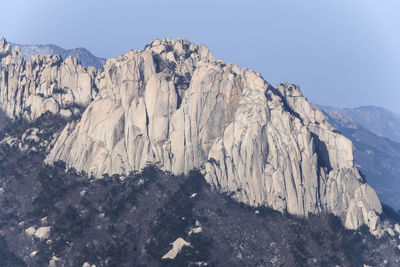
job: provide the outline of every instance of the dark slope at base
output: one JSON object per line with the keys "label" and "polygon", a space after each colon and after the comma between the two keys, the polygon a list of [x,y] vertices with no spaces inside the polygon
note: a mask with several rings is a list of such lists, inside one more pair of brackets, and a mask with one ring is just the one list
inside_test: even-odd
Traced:
{"label": "dark slope at base", "polygon": [[[95,180],[70,170],[66,173],[64,163],[57,163],[54,167],[43,165],[44,151],[38,146],[35,151],[22,151],[4,144],[0,148],[0,185],[3,191],[0,195],[0,266],[47,266],[53,257],[57,266],[81,266],[85,261],[98,266],[198,266],[206,263],[210,266],[336,266],[360,266],[364,264],[379,266],[387,259],[389,266],[396,266],[400,253],[389,237],[377,240],[362,229],[357,232],[344,229],[337,218],[329,215],[313,216],[306,220],[283,214],[265,208],[257,210],[235,202],[227,197],[211,190],[200,173],[195,171],[186,176],[174,176],[163,173],[151,167],[122,181],[116,176]],[[14,123],[5,127],[1,136],[8,134],[21,137],[25,130],[34,126],[44,130],[41,138],[48,138],[66,122],[47,114],[33,125],[22,122]],[[170,243],[180,237],[191,243],[191,247],[185,247],[174,260],[160,260],[171,247]],[[47,225],[53,227],[49,238],[42,240],[26,235],[25,230],[32,226],[38,227]],[[204,231],[198,234],[188,234],[198,219]],[[29,256],[32,251],[39,251],[34,257]]]}

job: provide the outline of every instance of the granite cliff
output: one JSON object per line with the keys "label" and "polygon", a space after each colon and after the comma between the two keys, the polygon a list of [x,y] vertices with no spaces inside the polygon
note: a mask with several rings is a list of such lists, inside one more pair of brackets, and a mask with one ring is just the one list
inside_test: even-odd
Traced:
{"label": "granite cliff", "polygon": [[48,111],[52,113],[58,113],[65,117],[69,117],[74,114],[79,114],[81,106],[87,106],[97,93],[97,89],[94,81],[97,71],[96,67],[88,67],[87,69],[77,63],[76,59],[69,57],[64,60],[58,55],[36,55],[31,57],[29,61],[25,60],[21,51],[18,47],[12,52],[11,45],[6,42],[4,38],[0,42],[0,95],[1,109],[5,112],[8,117],[13,119],[22,118],[29,120],[33,120]]}
{"label": "granite cliff", "polygon": [[367,182],[375,189],[381,202],[399,211],[400,209],[400,144],[395,136],[400,131],[396,131],[400,124],[396,114],[382,108],[370,106],[362,107],[351,109],[338,109],[336,108],[317,106],[323,112],[327,121],[332,125],[342,134],[351,140],[355,146],[354,157],[356,165],[367,178]]}
{"label": "granite cliff", "polygon": [[[187,174],[194,169],[200,169],[207,182],[218,191],[226,193],[237,200],[252,206],[267,206],[280,211],[305,217],[310,214],[331,213],[339,217],[347,228],[356,229],[364,224],[378,236],[381,232],[379,218],[382,208],[375,191],[364,181],[354,163],[352,142],[335,131],[320,111],[313,108],[302,95],[298,87],[292,84],[280,84],[274,87],[267,83],[259,73],[217,60],[205,46],[193,44],[185,40],[164,40],[155,40],[142,51],[134,50],[115,59],[109,59],[100,71],[95,68],[84,68],[71,58],[62,61],[58,56],[37,56],[26,63],[17,48],[13,53],[4,40],[0,43],[0,79],[1,83],[0,106],[10,118],[22,118],[33,120],[47,111],[69,116],[84,109],[80,119],[71,121],[51,143],[46,160],[49,164],[63,160],[67,166],[100,178],[105,174],[127,175],[141,170],[150,164],[173,174]],[[74,112],[76,106],[82,107]]]}

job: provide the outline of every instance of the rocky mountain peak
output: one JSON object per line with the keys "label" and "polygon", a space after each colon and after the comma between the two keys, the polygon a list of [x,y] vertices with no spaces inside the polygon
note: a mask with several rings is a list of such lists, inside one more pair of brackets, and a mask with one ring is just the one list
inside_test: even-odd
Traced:
{"label": "rocky mountain peak", "polygon": [[13,52],[11,44],[8,43],[4,37],[2,37],[0,41],[0,59],[4,58],[8,56],[9,56],[9,60],[12,58],[17,59],[21,59],[22,55],[20,48],[18,46]]}
{"label": "rocky mountain peak", "polygon": [[17,46],[12,52],[11,45],[2,39],[0,47],[1,58],[0,65],[0,84],[1,88],[0,99],[2,109],[7,115],[11,119],[23,118],[29,120],[33,120],[48,111],[55,114],[60,114],[67,117],[80,113],[80,108],[89,104],[89,103],[97,93],[97,89],[94,81],[97,70],[94,66],[86,68],[79,64],[75,58],[69,57],[63,60],[60,55],[34,55],[27,61],[24,59],[23,54]]}
{"label": "rocky mountain peak", "polygon": [[159,55],[164,59],[171,61],[177,61],[190,57],[200,59],[207,61],[214,62],[215,59],[206,46],[202,45],[198,45],[194,44],[187,40],[183,40],[179,38],[174,40],[166,39],[164,38],[160,40],[153,40],[150,44],[145,47],[145,51],[149,51],[155,54]]}
{"label": "rocky mountain peak", "polygon": [[7,42],[3,36],[0,41],[0,58],[3,57],[8,56],[6,55],[10,54],[11,50],[11,45],[7,44]]}
{"label": "rocky mountain peak", "polygon": [[46,159],[46,164],[62,161],[69,167],[99,178],[107,174],[127,175],[132,172],[139,172],[150,164],[172,174],[187,174],[194,169],[200,169],[206,180],[215,190],[228,194],[236,200],[252,206],[267,206],[279,211],[306,217],[310,214],[329,212],[339,217],[347,228],[355,229],[365,224],[376,234],[380,234],[379,214],[383,211],[375,192],[363,179],[354,164],[352,142],[334,130],[320,111],[313,108],[302,95],[298,86],[286,83],[274,87],[265,81],[260,74],[214,58],[206,46],[193,44],[185,40],[154,40],[143,50],[133,50],[115,59],[109,59],[101,70],[94,68],[86,69],[72,59],[60,60],[55,57],[36,57],[25,63],[22,59],[19,64],[10,64],[3,58],[0,65],[1,85],[0,106],[10,118],[23,117],[33,120],[47,111],[71,116],[72,109],[78,105],[84,110],[80,118],[69,122],[53,142]]}

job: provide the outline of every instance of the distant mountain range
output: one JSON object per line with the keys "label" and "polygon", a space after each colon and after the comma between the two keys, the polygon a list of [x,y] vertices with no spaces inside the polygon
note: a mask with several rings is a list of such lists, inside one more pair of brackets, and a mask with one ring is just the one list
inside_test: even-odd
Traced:
{"label": "distant mountain range", "polygon": [[391,112],[383,108],[374,106],[366,106],[350,109],[351,108],[341,109],[330,107],[319,106],[325,115],[328,121],[341,133],[351,140],[355,147],[354,157],[357,164],[361,171],[366,175],[368,183],[376,190],[381,201],[397,209],[400,209],[400,115]]}
{"label": "distant mountain range", "polygon": [[[330,107],[322,107],[325,112],[329,113],[329,116],[334,119],[331,123],[335,126],[341,125],[341,127],[356,128],[362,127],[371,132],[379,136],[388,138],[396,142],[400,143],[400,115],[392,112],[381,107],[373,106],[363,106],[355,108],[347,108],[341,109]],[[334,125],[337,123],[339,125]]]}
{"label": "distant mountain range", "polygon": [[59,54],[64,59],[70,56],[77,58],[80,63],[85,66],[94,66],[100,68],[105,64],[106,60],[105,58],[96,57],[96,56],[86,49],[81,47],[72,49],[65,49],[53,44],[39,45],[25,45],[16,44],[12,43],[12,48],[14,49],[16,45],[18,45],[23,53],[25,59],[27,60],[33,55],[40,55]]}

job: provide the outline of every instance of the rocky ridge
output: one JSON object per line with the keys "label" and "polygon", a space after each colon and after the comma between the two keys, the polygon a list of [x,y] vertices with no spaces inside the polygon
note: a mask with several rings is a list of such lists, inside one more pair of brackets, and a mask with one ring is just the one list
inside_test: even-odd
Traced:
{"label": "rocky ridge", "polygon": [[[267,83],[258,73],[215,59],[205,46],[193,44],[185,40],[155,40],[142,51],[133,50],[125,55],[107,61],[103,71],[87,70],[72,62],[75,75],[66,80],[76,82],[69,88],[72,95],[85,96],[72,98],[78,105],[87,106],[80,120],[68,124],[55,141],[45,162],[65,161],[68,166],[97,177],[107,174],[123,174],[139,171],[149,164],[154,164],[164,171],[176,174],[186,174],[193,169],[200,169],[209,184],[219,191],[227,193],[237,200],[253,206],[267,206],[280,211],[302,216],[327,212],[340,217],[346,228],[355,229],[366,223],[372,233],[379,235],[382,231],[379,219],[382,208],[374,190],[364,181],[354,164],[352,143],[325,121],[322,112],[312,108],[295,85],[283,84],[274,87]],[[36,94],[46,92],[45,99],[61,99],[50,87],[56,81],[57,85],[63,83],[63,69],[69,66],[67,62],[54,60],[54,56],[48,57],[41,73],[58,73],[54,76],[44,75],[43,79],[35,80],[28,92],[19,77],[30,63],[26,63],[16,50],[11,55],[3,41],[0,52],[2,65],[1,108],[12,118],[21,116],[32,120],[41,113],[33,112],[44,104],[27,100]],[[64,106],[61,100],[57,108],[47,110],[54,113],[60,112]],[[15,75],[4,74],[14,71]]]}
{"label": "rocky ridge", "polygon": [[319,106],[320,109],[329,116],[329,122],[335,127],[358,128],[363,128],[381,137],[388,138],[400,144],[400,115],[380,107],[374,106],[363,106],[355,108],[342,108],[344,109],[324,106]]}
{"label": "rocky ridge", "polygon": [[99,69],[103,66],[106,61],[106,59],[94,56],[91,52],[84,48],[64,49],[56,45],[51,44],[43,45],[23,45],[11,43],[13,49],[18,46],[23,53],[25,60],[29,60],[31,56],[36,55],[53,55],[58,54],[64,59],[70,56],[74,58],[77,58],[80,63],[81,64],[86,67],[90,66],[94,66]]}
{"label": "rocky ridge", "polygon": [[25,60],[21,51],[18,46],[12,51],[11,46],[3,37],[0,42],[0,99],[1,107],[8,117],[12,119],[23,118],[29,120],[34,120],[47,111],[67,117],[80,113],[80,107],[88,105],[97,93],[97,88],[95,84],[96,75],[98,71],[95,67],[88,67],[87,69],[80,65],[75,58],[69,57],[64,60],[58,55],[35,55],[31,57],[29,61]]}

